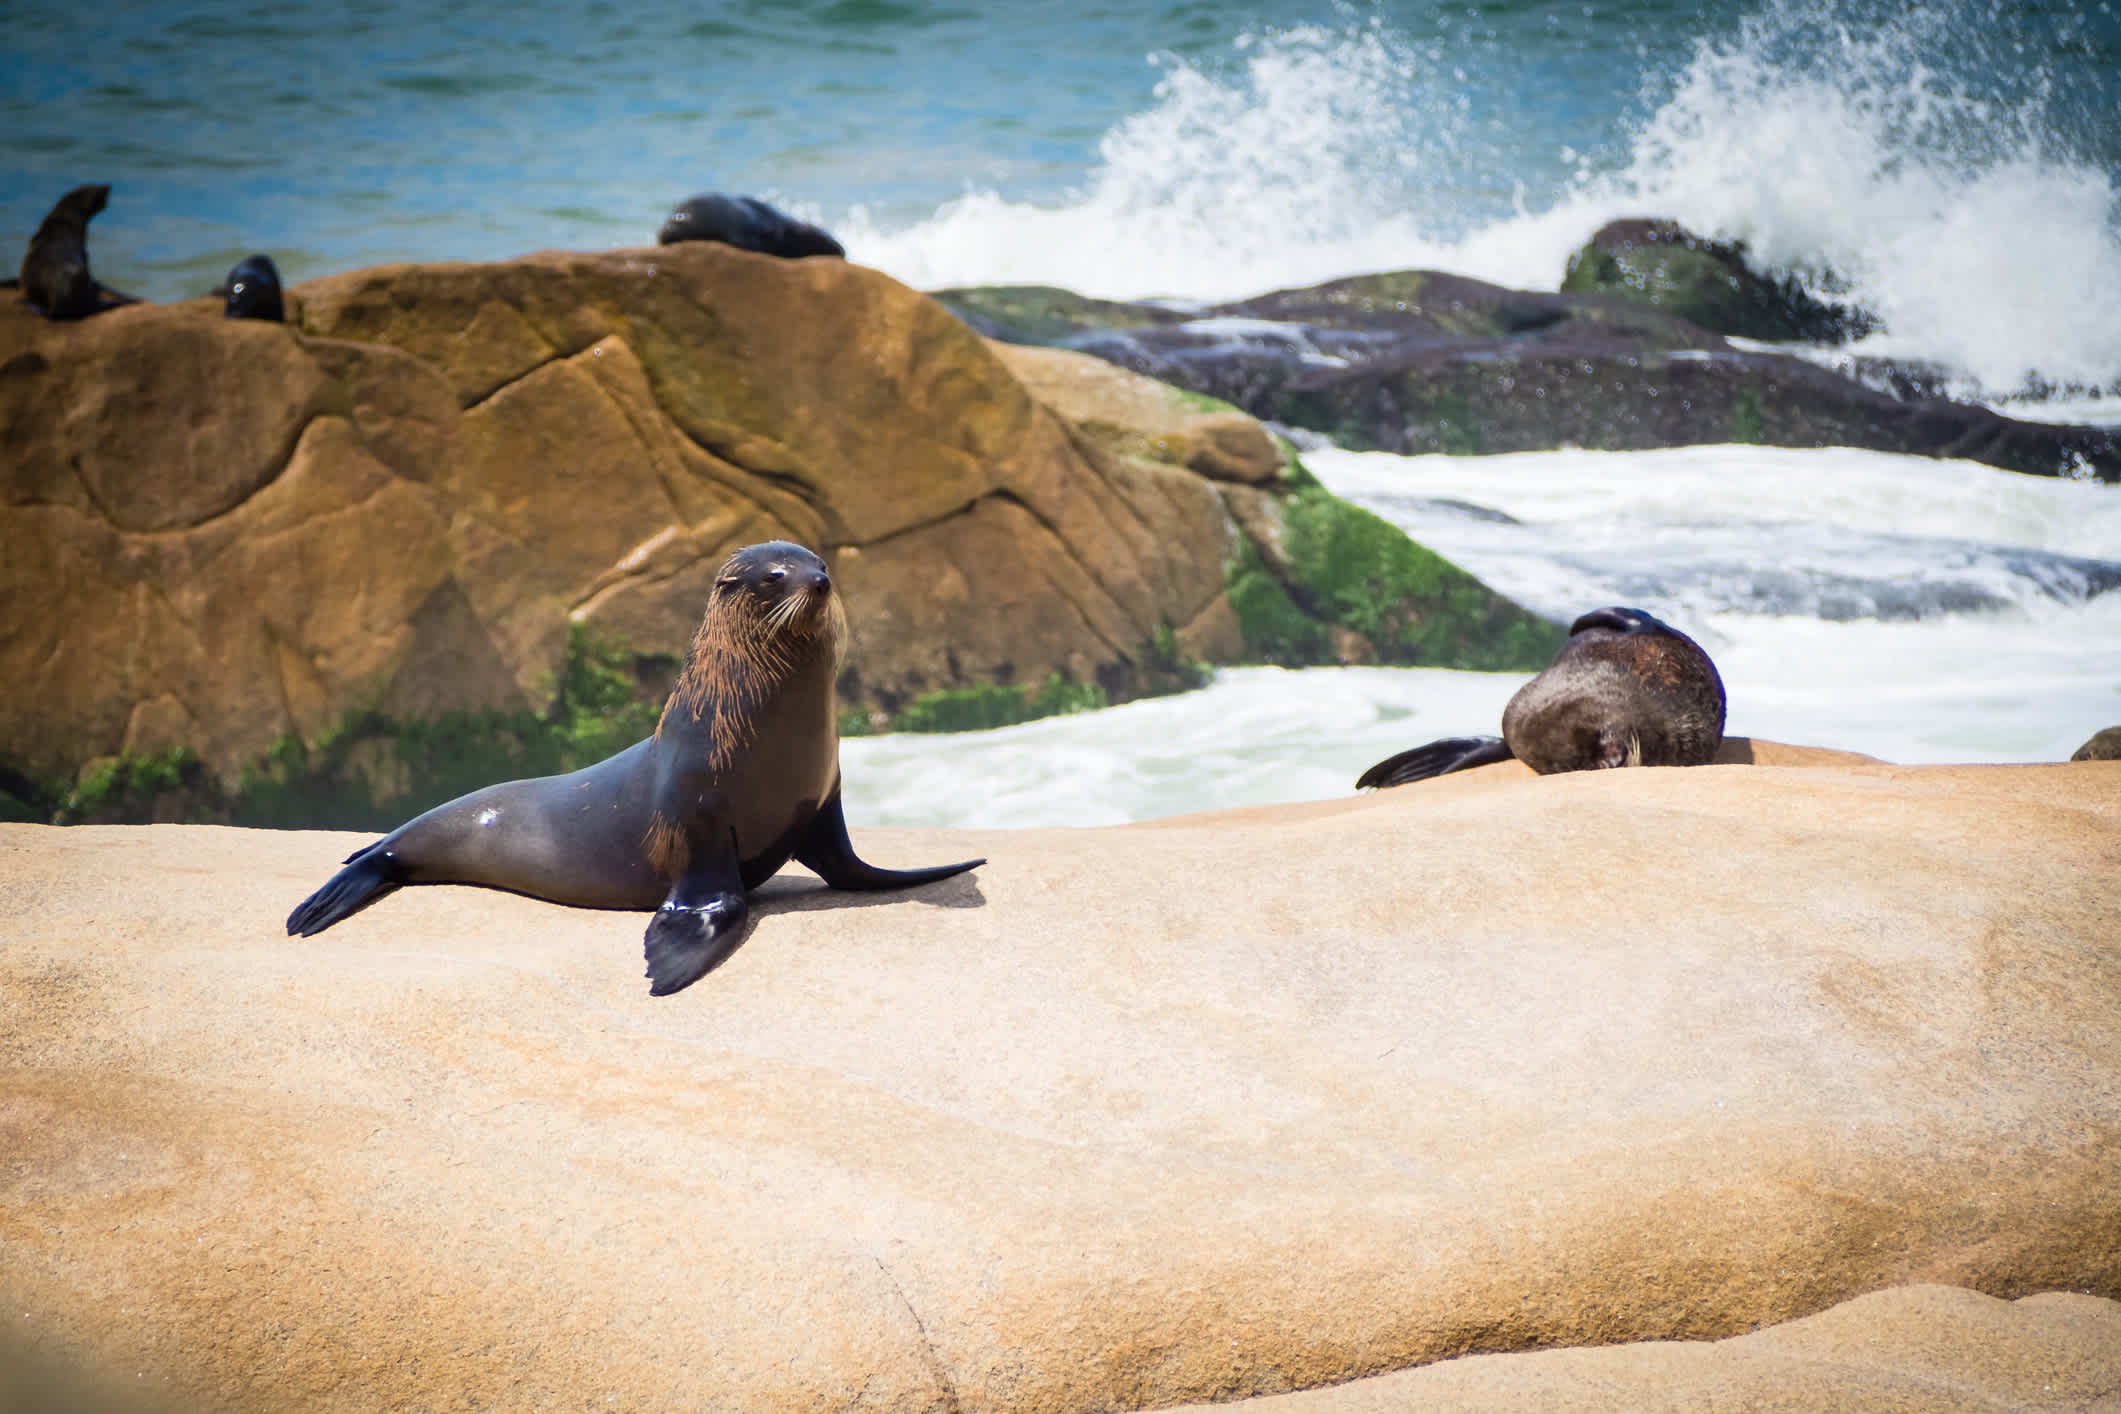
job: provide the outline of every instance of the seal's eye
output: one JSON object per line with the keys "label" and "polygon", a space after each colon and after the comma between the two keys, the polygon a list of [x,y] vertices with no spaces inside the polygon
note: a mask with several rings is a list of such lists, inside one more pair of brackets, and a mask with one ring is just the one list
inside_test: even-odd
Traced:
{"label": "seal's eye", "polygon": [[765,575],[765,582],[769,584],[777,584],[783,582],[787,576],[786,568],[774,568]]}

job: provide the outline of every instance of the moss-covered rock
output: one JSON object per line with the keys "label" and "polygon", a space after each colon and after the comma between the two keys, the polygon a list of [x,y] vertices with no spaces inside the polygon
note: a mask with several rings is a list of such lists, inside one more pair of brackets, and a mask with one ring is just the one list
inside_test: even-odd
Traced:
{"label": "moss-covered rock", "polygon": [[930,292],[929,296],[983,335],[1016,344],[1055,345],[1085,332],[1177,322],[1188,316],[1181,312],[1150,304],[1096,300],[1058,287],[1034,285],[954,287]]}
{"label": "moss-covered rock", "polygon": [[1629,219],[1610,223],[1570,257],[1560,288],[1565,293],[1604,294],[1639,302],[1721,334],[1762,340],[1840,343],[1874,331],[1877,320],[1862,310],[1820,302],[1790,275],[1764,275],[1750,268],[1743,243],[1711,241],[1666,220]]}
{"label": "moss-covered rock", "polygon": [[1106,693],[1095,684],[1075,683],[1055,673],[1033,690],[994,684],[940,691],[915,699],[898,713],[893,724],[900,731],[939,733],[989,729],[1055,716],[1093,710],[1109,705]]}
{"label": "moss-covered rock", "polygon": [[1498,671],[1535,671],[1548,664],[1566,632],[1496,593],[1463,569],[1415,542],[1383,518],[1340,499],[1313,481],[1290,494],[1279,507],[1278,555],[1240,554],[1228,568],[1226,583],[1244,631],[1250,659],[1289,666],[1354,661],[1410,666],[1435,666]]}
{"label": "moss-covered rock", "polygon": [[609,636],[576,624],[557,681],[545,684],[551,704],[544,710],[457,710],[400,719],[374,709],[353,712],[311,741],[289,732],[244,767],[236,784],[225,783],[187,747],[118,755],[88,763],[70,789],[21,781],[8,794],[20,819],[61,824],[217,823],[270,828],[386,830],[437,804],[496,781],[565,772],[600,761],[651,733],[678,666],[673,654],[641,654]]}

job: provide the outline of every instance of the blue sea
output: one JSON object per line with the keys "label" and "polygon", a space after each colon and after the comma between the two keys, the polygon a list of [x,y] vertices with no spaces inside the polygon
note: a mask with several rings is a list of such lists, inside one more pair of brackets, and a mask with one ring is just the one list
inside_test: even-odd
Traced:
{"label": "blue sea", "polygon": [[[1615,215],[1668,215],[1866,305],[1885,322],[1864,350],[1945,364],[1959,391],[2023,416],[2121,423],[2121,16],[2113,3],[1389,3],[970,5],[859,0],[724,4],[207,3],[97,7],[14,0],[0,62],[0,246],[17,251],[55,198],[84,181],[113,186],[90,242],[99,279],[152,300],[203,295],[246,253],[269,252],[290,281],[387,260],[500,259],[535,249],[645,245],[674,203],[704,189],[759,194],[835,232],[854,258],[918,286],[1037,281],[1104,296],[1214,301],[1379,269],[1443,268],[1523,288],[1555,288],[1569,252]],[[2052,760],[2121,711],[2121,490],[1869,453],[1738,448],[1468,459],[1379,457],[1317,447],[1319,474],[1544,613],[1629,601],[1668,615],[1711,646],[1732,689],[1732,730],[1920,760]],[[1492,729],[1514,678],[1391,670],[1241,671],[1194,695],[973,737],[848,742],[849,799],[865,820],[937,821],[924,774],[978,754],[996,784],[980,824],[1087,822],[1344,791],[1366,761],[1428,736]],[[1519,524],[1455,515],[1454,501],[1503,510]]]}

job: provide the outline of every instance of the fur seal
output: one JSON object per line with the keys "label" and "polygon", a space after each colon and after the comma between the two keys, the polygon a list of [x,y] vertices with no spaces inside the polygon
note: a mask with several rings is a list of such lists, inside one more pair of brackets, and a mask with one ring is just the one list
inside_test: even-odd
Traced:
{"label": "fur seal", "polygon": [[1721,744],[1726,712],[1725,691],[1713,663],[1697,642],[1642,610],[1609,606],[1579,616],[1552,664],[1513,695],[1503,714],[1503,736],[1442,739],[1377,762],[1359,777],[1357,789],[1387,787],[1515,758],[1542,774],[1630,766],[1699,765],[1711,761]]}
{"label": "fur seal", "polygon": [[224,315],[230,318],[245,318],[284,323],[284,305],[281,285],[275,264],[266,254],[252,254],[231,269],[222,287],[214,292],[225,296]]}
{"label": "fur seal", "polygon": [[597,765],[565,775],[496,784],[437,807],[349,857],[340,872],[292,912],[288,934],[313,935],[406,884],[455,883],[495,887],[574,906],[656,910],[644,938],[651,995],[667,995],[689,985],[728,957],[741,939],[751,891],[793,857],[836,889],[883,890],[926,884],[975,868],[982,860],[904,871],[877,868],[856,857],[841,805],[835,685],[845,614],[821,558],[801,546],[779,541],[738,549],[722,565],[682,671],[653,735]]}
{"label": "fur seal", "polygon": [[25,300],[50,320],[76,320],[137,300],[103,287],[91,276],[87,252],[87,229],[89,221],[106,207],[110,188],[107,184],[83,185],[68,192],[49,211],[28,244],[19,275],[19,287]]}
{"label": "fur seal", "polygon": [[658,231],[657,243],[666,245],[695,240],[723,242],[746,250],[787,258],[846,255],[842,245],[822,229],[801,221],[756,198],[703,192],[679,204]]}
{"label": "fur seal", "polygon": [[2089,738],[2071,757],[2071,761],[2121,760],[2121,726],[2103,728]]}

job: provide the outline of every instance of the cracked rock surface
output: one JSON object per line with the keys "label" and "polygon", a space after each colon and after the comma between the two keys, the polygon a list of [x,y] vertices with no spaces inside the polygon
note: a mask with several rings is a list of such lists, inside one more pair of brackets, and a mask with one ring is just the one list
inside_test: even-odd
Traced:
{"label": "cracked rock surface", "polygon": [[1203,433],[1123,445],[1081,432],[1033,396],[989,345],[930,300],[871,270],[837,261],[781,261],[706,243],[642,251],[539,254],[501,263],[376,266],[291,287],[289,324],[224,319],[213,301],[134,306],[56,326],[10,303],[0,307],[0,569],[11,609],[0,657],[31,688],[0,703],[8,765],[40,776],[96,756],[188,746],[228,778],[288,731],[313,740],[355,709],[395,716],[544,705],[573,619],[610,631],[646,651],[680,651],[696,625],[716,563],[734,545],[786,536],[827,554],[849,605],[858,700],[888,707],[926,691],[983,682],[1043,682],[1051,672],[1120,687],[1162,624],[1191,656],[1228,662],[1241,648],[1222,588],[1236,532],[1218,483],[1277,472],[1256,425],[1233,414],[1172,414]]}

